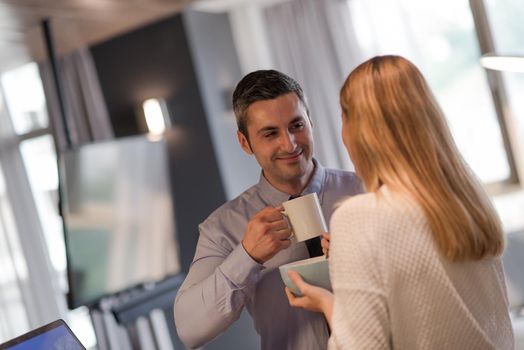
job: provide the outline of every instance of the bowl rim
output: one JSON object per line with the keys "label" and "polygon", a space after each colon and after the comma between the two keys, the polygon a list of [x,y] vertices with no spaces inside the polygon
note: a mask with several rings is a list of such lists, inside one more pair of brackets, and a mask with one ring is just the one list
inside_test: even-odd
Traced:
{"label": "bowl rim", "polygon": [[309,258],[292,262],[279,266],[281,267],[279,268],[290,267],[304,266],[324,261],[328,262],[328,258],[324,255],[316,257],[310,258]]}

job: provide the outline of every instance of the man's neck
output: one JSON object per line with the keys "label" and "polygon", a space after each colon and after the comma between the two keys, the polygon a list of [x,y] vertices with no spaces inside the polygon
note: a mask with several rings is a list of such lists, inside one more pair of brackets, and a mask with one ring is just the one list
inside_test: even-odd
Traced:
{"label": "man's neck", "polygon": [[307,186],[311,180],[315,171],[315,165],[313,161],[311,161],[310,165],[304,175],[298,179],[290,181],[278,182],[272,181],[266,177],[266,180],[274,187],[280,191],[288,194],[291,196],[300,194]]}

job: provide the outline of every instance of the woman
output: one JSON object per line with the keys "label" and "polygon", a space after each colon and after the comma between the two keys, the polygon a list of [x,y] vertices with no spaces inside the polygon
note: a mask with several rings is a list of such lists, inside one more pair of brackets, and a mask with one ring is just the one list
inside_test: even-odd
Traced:
{"label": "woman", "polygon": [[324,313],[332,330],[329,349],[513,349],[513,336],[508,311],[504,276],[500,258],[504,245],[503,234],[499,220],[486,195],[461,157],[453,141],[443,115],[419,70],[406,59],[396,56],[373,57],[360,65],[350,74],[342,88],[340,96],[343,122],[342,138],[367,193],[345,201],[334,214],[331,221],[330,274],[334,293],[304,283],[296,272],[290,272],[290,276],[303,292],[304,297],[296,297],[286,289],[290,305]]}

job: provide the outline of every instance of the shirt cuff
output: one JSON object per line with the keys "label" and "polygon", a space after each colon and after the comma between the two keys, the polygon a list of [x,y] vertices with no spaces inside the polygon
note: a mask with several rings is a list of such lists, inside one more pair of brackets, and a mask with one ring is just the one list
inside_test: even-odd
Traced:
{"label": "shirt cuff", "polygon": [[237,288],[242,288],[248,285],[256,283],[259,279],[260,273],[265,267],[254,260],[247,254],[241,242],[229,255],[222,263],[219,268],[226,278],[234,284]]}

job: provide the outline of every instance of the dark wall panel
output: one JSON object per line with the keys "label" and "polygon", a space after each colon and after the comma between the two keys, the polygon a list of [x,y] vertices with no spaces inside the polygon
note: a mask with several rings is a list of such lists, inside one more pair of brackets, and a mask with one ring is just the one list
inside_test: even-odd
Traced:
{"label": "dark wall panel", "polygon": [[202,102],[181,16],[176,16],[134,31],[92,47],[92,53],[115,133],[117,137],[140,133],[140,124],[137,118],[137,110],[145,99],[152,98],[165,98],[171,117],[173,128],[167,136],[170,146],[170,157],[172,172],[172,183],[181,253],[182,266],[186,272],[194,254],[198,234],[197,227],[215,208],[226,200],[211,142]]}

